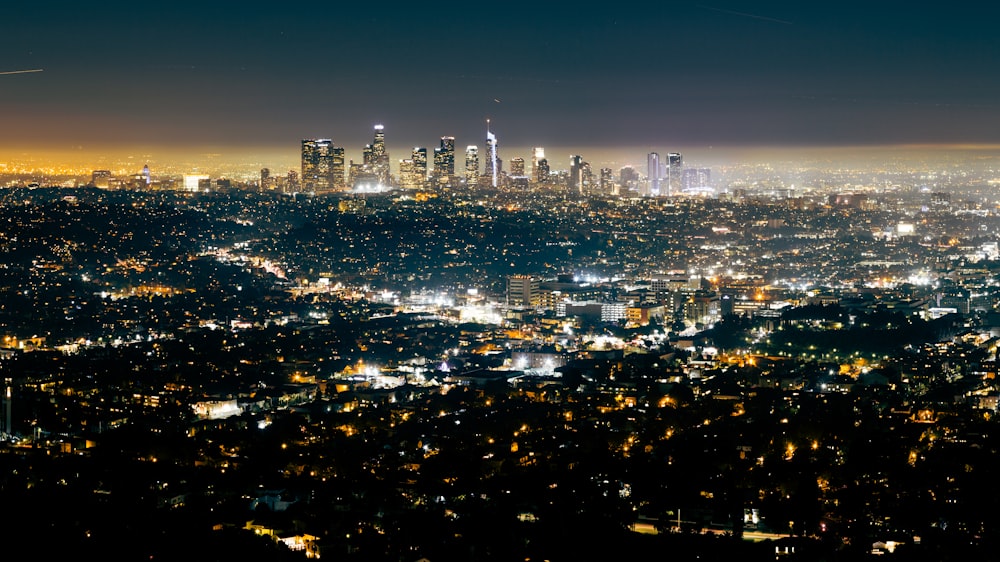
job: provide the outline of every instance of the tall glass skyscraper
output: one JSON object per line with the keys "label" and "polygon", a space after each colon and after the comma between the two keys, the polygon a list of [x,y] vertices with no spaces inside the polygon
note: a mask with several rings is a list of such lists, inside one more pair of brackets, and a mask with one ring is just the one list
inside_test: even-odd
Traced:
{"label": "tall glass skyscraper", "polygon": [[682,155],[679,153],[668,153],[668,164],[667,171],[669,195],[673,195],[677,193],[681,190],[681,184],[683,165]]}
{"label": "tall glass skyscraper", "polygon": [[412,152],[411,156],[414,163],[413,173],[419,177],[421,182],[425,181],[427,178],[427,165],[428,161],[427,156],[427,149],[422,147],[415,147]]}
{"label": "tall glass skyscraper", "polygon": [[[539,163],[545,160],[544,148],[540,147],[536,147],[532,149],[532,154],[531,173],[535,182],[543,182],[547,177],[543,179],[540,174],[540,170]],[[546,177],[548,173],[546,169]]]}
{"label": "tall glass skyscraper", "polygon": [[469,145],[466,150],[465,165],[465,178],[467,186],[472,186],[477,184],[479,179],[479,162],[478,147],[474,145]]}
{"label": "tall glass skyscraper", "polygon": [[442,136],[440,142],[440,147],[434,150],[434,176],[438,185],[450,185],[455,174],[454,160],[455,154],[455,141],[454,137],[446,136]]}
{"label": "tall glass skyscraper", "polygon": [[658,153],[652,152],[647,155],[647,175],[649,187],[649,196],[660,196],[660,162]]}
{"label": "tall glass skyscraper", "polygon": [[374,126],[374,138],[371,147],[371,160],[370,165],[378,183],[384,186],[390,185],[390,178],[389,155],[385,147],[385,143],[384,126],[380,124]]}
{"label": "tall glass skyscraper", "polygon": [[571,191],[583,192],[582,171],[584,162],[581,155],[574,155],[570,157],[570,165],[569,182],[568,186]]}
{"label": "tall glass skyscraper", "polygon": [[330,139],[303,139],[301,149],[301,160],[302,188],[309,192],[325,192],[343,188],[344,156],[343,149],[335,146]]}
{"label": "tall glass skyscraper", "polygon": [[486,151],[486,161],[483,175],[489,177],[492,187],[497,187],[498,173],[498,157],[497,153],[498,149],[497,137],[490,131],[490,120],[487,120]]}
{"label": "tall glass skyscraper", "polygon": [[519,157],[515,157],[510,160],[509,171],[509,176],[514,176],[523,177],[525,174],[525,163],[524,159]]}

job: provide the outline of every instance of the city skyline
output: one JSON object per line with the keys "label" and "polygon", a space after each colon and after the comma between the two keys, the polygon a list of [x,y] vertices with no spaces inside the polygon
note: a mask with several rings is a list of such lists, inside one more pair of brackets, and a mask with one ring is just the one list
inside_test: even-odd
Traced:
{"label": "city skyline", "polygon": [[[58,3],[41,8],[23,4],[12,8],[13,27],[4,37],[4,71],[45,70],[3,77],[0,147],[54,150],[200,146],[281,147],[332,135],[345,148],[365,144],[372,123],[385,123],[396,132],[399,145],[425,146],[427,133],[479,140],[484,118],[501,124],[505,146],[587,147],[632,146],[655,150],[670,147],[830,146],[924,144],[998,144],[1000,130],[993,94],[1000,84],[990,69],[1000,47],[989,28],[994,8],[956,6],[953,10],[905,10],[895,5],[802,6],[788,3],[636,6],[596,12],[514,4],[488,16],[450,4],[415,11],[392,5],[377,13],[359,6],[289,6],[278,12],[263,12],[245,4],[186,10],[184,4],[165,11],[154,5],[127,9],[83,7]],[[491,51],[507,62],[486,73],[469,71],[467,47],[491,36]],[[304,55],[318,50],[332,54],[332,59]]]}
{"label": "city skyline", "polygon": [[1000,542],[1000,512],[992,508],[1000,459],[1000,88],[996,6],[845,2],[477,3],[75,3],[57,0],[8,6],[0,44],[0,418],[0,504],[13,516],[5,532],[49,559],[414,561],[655,559],[768,561],[981,559]]}

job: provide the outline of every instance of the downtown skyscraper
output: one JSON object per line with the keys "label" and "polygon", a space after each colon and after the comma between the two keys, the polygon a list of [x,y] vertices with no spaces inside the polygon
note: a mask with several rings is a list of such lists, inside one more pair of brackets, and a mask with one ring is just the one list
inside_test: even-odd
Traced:
{"label": "downtown skyscraper", "polygon": [[661,188],[660,184],[661,176],[661,166],[659,154],[655,152],[650,152],[647,156],[647,169],[648,191],[648,195],[656,197],[660,195]]}
{"label": "downtown skyscraper", "polygon": [[517,177],[525,176],[525,162],[523,158],[519,157],[515,157],[510,160],[509,171],[509,176],[519,176]]}
{"label": "downtown skyscraper", "polygon": [[490,129],[490,120],[487,120],[486,151],[485,155],[486,159],[483,174],[486,183],[495,188],[498,184],[499,164],[498,153],[498,144],[496,135]]}
{"label": "downtown skyscraper", "polygon": [[385,141],[384,126],[380,124],[374,126],[374,136],[373,143],[366,148],[365,153],[365,164],[374,176],[378,184],[385,186],[390,186],[390,176],[389,155],[385,146]]}
{"label": "downtown skyscraper", "polygon": [[424,187],[427,179],[427,152],[426,148],[418,147],[414,147],[411,153],[411,158],[400,160],[400,166],[399,170],[400,180],[400,186],[404,189],[420,189]]}
{"label": "downtown skyscraper", "polygon": [[301,146],[301,159],[302,189],[308,192],[321,193],[344,189],[344,148],[336,147],[330,139],[303,139]]}
{"label": "downtown skyscraper", "polygon": [[531,171],[534,183],[543,183],[548,180],[549,172],[548,160],[545,158],[544,147],[534,147],[532,150],[532,166]]}
{"label": "downtown skyscraper", "polygon": [[675,195],[681,191],[681,185],[683,169],[683,158],[680,153],[672,152],[667,155],[668,159],[667,164],[668,195]]}
{"label": "downtown skyscraper", "polygon": [[445,186],[450,185],[453,180],[455,173],[455,138],[450,136],[442,136],[440,142],[440,147],[434,150],[434,175],[435,183],[440,186]]}
{"label": "downtown skyscraper", "polygon": [[584,164],[583,157],[579,155],[574,155],[570,157],[570,168],[568,182],[568,187],[571,192],[583,193],[584,189],[582,174],[583,176],[583,168]]}
{"label": "downtown skyscraper", "polygon": [[478,184],[479,178],[479,161],[478,146],[474,145],[469,145],[466,150],[465,165],[465,180],[467,186],[473,186]]}
{"label": "downtown skyscraper", "polygon": [[414,163],[414,172],[419,178],[422,183],[427,177],[427,166],[428,162],[427,153],[427,149],[423,147],[415,147],[411,153],[411,157]]}

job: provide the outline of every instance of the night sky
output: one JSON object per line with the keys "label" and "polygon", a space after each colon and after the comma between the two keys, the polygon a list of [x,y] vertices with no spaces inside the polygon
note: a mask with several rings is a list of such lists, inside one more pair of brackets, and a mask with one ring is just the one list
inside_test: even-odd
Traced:
{"label": "night sky", "polygon": [[0,29],[1,72],[44,68],[43,72],[0,75],[0,145],[7,147],[235,146],[296,147],[302,137],[328,137],[350,149],[370,141],[372,125],[384,122],[390,147],[435,146],[440,135],[455,135],[458,146],[482,142],[485,117],[492,117],[502,146],[645,146],[674,149],[690,146],[745,146],[1000,143],[1000,55],[999,8],[970,3],[870,2],[729,2],[694,2],[407,2],[139,2],[132,4],[27,2],[5,7]]}

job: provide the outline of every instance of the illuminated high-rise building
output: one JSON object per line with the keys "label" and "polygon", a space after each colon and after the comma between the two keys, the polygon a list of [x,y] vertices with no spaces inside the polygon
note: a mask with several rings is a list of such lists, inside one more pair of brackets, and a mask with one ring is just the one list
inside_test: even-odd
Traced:
{"label": "illuminated high-rise building", "polygon": [[541,279],[537,277],[528,275],[512,275],[507,277],[507,304],[510,306],[526,307],[539,305],[541,301]]}
{"label": "illuminated high-rise building", "polygon": [[454,151],[455,141],[454,137],[446,136],[442,136],[440,142],[440,147],[434,150],[434,177],[438,185],[450,185],[455,174],[454,159]]}
{"label": "illuminated high-rise building", "polygon": [[635,189],[639,180],[639,173],[631,166],[624,166],[619,171],[619,183],[620,187],[630,190]]}
{"label": "illuminated high-rise building", "polygon": [[655,152],[652,152],[647,155],[647,170],[648,194],[655,197],[660,195],[660,170],[661,172],[659,155]]}
{"label": "illuminated high-rise building", "polygon": [[472,186],[477,184],[479,179],[479,162],[478,147],[474,145],[469,145],[466,150],[465,157],[465,180],[467,186]]}
{"label": "illuminated high-rise building", "polygon": [[386,186],[390,186],[390,176],[389,155],[386,149],[385,144],[384,126],[380,124],[374,126],[374,137],[370,152],[370,162],[368,162],[379,184]]}
{"label": "illuminated high-rise building", "polygon": [[539,158],[536,163],[533,169],[534,177],[535,181],[539,183],[548,183],[550,176],[550,168],[546,158]]}
{"label": "illuminated high-rise building", "polygon": [[269,168],[262,168],[260,171],[260,177],[259,190],[263,192],[263,191],[267,191],[270,189],[270,185],[274,183],[271,177]]}
{"label": "illuminated high-rise building", "polygon": [[345,148],[334,146],[331,150],[331,173],[333,177],[332,182],[333,189],[342,191],[346,189],[345,176]]}
{"label": "illuminated high-rise building", "polygon": [[110,187],[110,183],[112,178],[112,173],[108,170],[94,170],[92,173],[91,185],[95,187],[106,189]]}
{"label": "illuminated high-rise building", "polygon": [[669,190],[669,196],[678,193],[681,189],[681,185],[683,169],[683,162],[681,153],[668,153],[667,170],[667,174]]}
{"label": "illuminated high-rise building", "polygon": [[400,187],[404,189],[419,189],[422,185],[415,171],[414,162],[412,159],[404,159],[399,161],[399,169]]}
{"label": "illuminated high-rise building", "polygon": [[372,144],[373,152],[376,160],[386,155],[385,143],[384,126],[380,124],[374,125],[374,139]]}
{"label": "illuminated high-rise building", "polygon": [[211,183],[210,176],[205,174],[183,174],[183,182],[184,190],[191,193],[204,192],[211,192]]}
{"label": "illuminated high-rise building", "polygon": [[366,171],[367,167],[362,163],[357,163],[352,160],[348,164],[347,185],[353,186],[360,181],[364,181],[366,179],[370,179]]}
{"label": "illuminated high-rise building", "polygon": [[330,139],[302,139],[301,160],[302,186],[305,191],[319,193],[331,191],[343,187],[343,149],[337,149]]}
{"label": "illuminated high-rise building", "polygon": [[147,163],[143,168],[141,174],[145,187],[149,187],[151,183],[151,172]]}
{"label": "illuminated high-rise building", "polygon": [[570,157],[570,166],[568,184],[569,191],[574,191],[582,193],[583,189],[582,176],[583,160],[581,155],[574,155]]}
{"label": "illuminated high-rise building", "polygon": [[518,177],[525,176],[525,163],[524,159],[519,157],[515,157],[510,160],[510,176],[514,177]]}
{"label": "illuminated high-rise building", "polygon": [[540,147],[535,147],[532,149],[531,172],[532,176],[535,182],[540,182],[544,181],[539,177],[539,162],[545,159],[544,152],[544,148]]}
{"label": "illuminated high-rise building", "polygon": [[605,194],[612,193],[614,188],[613,173],[612,169],[608,168],[600,168],[600,191]]}
{"label": "illuminated high-rise building", "polygon": [[497,187],[500,168],[498,154],[498,141],[496,136],[490,129],[490,120],[487,118],[486,151],[486,158],[483,175],[487,179],[487,183],[493,187]]}
{"label": "illuminated high-rise building", "polygon": [[427,149],[422,147],[415,147],[410,154],[413,161],[413,172],[416,177],[418,177],[422,187],[427,178],[428,173],[427,168],[428,161],[427,154]]}
{"label": "illuminated high-rise building", "polygon": [[448,154],[448,159],[446,163],[445,170],[448,175],[454,176],[455,172],[454,165],[455,143],[455,138],[450,136],[443,136],[440,141],[440,147],[443,153]]}
{"label": "illuminated high-rise building", "polygon": [[404,189],[424,189],[427,178],[427,149],[422,147],[414,147],[411,153],[411,159],[400,160],[400,180]]}

